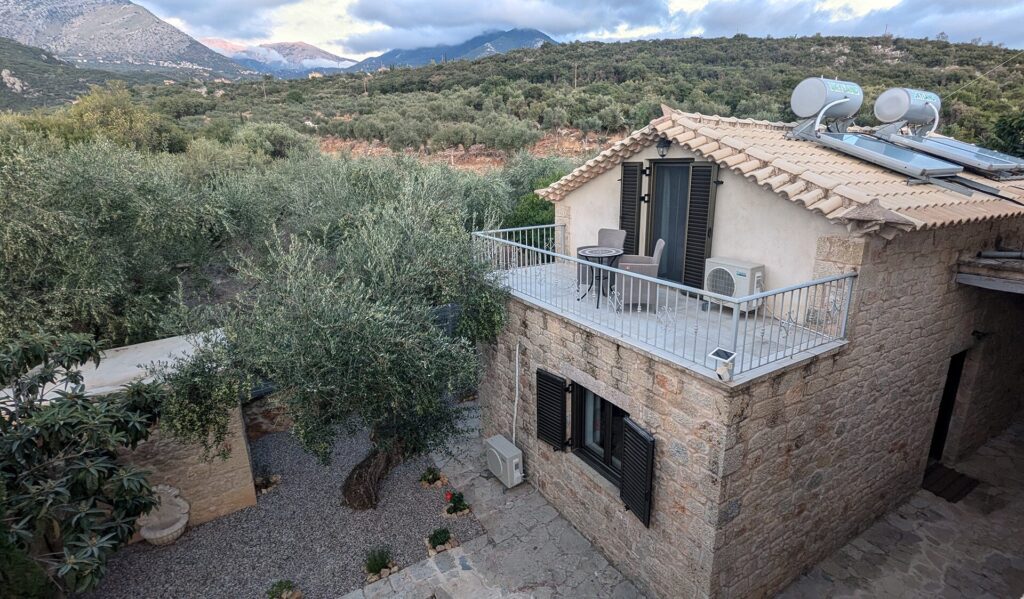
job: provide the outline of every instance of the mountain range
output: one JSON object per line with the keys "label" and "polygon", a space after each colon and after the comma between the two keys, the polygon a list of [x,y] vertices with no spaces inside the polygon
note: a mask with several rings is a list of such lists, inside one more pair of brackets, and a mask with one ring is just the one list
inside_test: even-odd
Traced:
{"label": "mountain range", "polygon": [[249,69],[285,78],[294,77],[303,77],[314,71],[326,74],[340,72],[356,64],[357,61],[335,55],[305,42],[290,42],[268,43],[257,45],[244,45],[217,38],[201,38],[201,42],[208,47]]}
{"label": "mountain range", "polygon": [[[15,41],[0,46],[0,69],[7,70],[0,92],[8,94],[8,105],[46,103],[73,98],[91,83],[114,78],[163,77],[177,80],[225,78],[235,80],[267,73],[282,78],[306,77],[312,73],[332,74],[348,71],[367,72],[394,67],[413,67],[459,60],[472,60],[521,48],[535,48],[555,40],[535,29],[517,29],[488,32],[459,44],[410,49],[397,49],[357,62],[300,41],[247,45],[214,38],[198,41],[129,0],[0,0],[0,37]],[[37,73],[27,72],[26,66],[34,61]],[[76,66],[83,70],[80,74],[67,70]],[[41,49],[35,58],[33,47]]]}
{"label": "mountain range", "polygon": [[457,60],[473,60],[522,48],[538,48],[546,43],[558,43],[544,33],[535,29],[512,29],[507,31],[492,31],[475,37],[457,45],[439,45],[431,47],[412,49],[397,49],[389,51],[379,56],[368,58],[348,69],[351,71],[375,71],[381,68],[400,67],[414,67]]}
{"label": "mountain range", "polygon": [[143,8],[127,0],[0,0],[0,35],[30,46],[40,47],[67,61],[83,66],[118,72],[147,72],[208,77],[238,77],[244,75],[245,68],[213,51]]}

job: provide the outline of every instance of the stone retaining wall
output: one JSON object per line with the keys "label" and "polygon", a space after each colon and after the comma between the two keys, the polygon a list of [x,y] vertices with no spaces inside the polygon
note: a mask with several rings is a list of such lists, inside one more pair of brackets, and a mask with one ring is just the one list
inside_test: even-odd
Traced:
{"label": "stone retaining wall", "polygon": [[181,497],[191,504],[189,526],[194,526],[256,504],[256,497],[244,424],[240,409],[234,409],[231,415],[229,435],[226,441],[230,453],[226,460],[215,456],[206,461],[202,447],[186,445],[163,435],[159,429],[155,430],[147,441],[141,444],[133,451],[123,453],[122,459],[150,472],[149,481],[153,484],[169,484],[181,489]]}

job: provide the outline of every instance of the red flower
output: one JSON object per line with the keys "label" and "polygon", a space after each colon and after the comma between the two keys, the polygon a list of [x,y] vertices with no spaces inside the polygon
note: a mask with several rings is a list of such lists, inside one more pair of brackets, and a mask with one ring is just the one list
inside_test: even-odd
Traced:
{"label": "red flower", "polygon": [[449,502],[452,500],[453,495],[451,491],[446,491],[445,496],[445,500]]}

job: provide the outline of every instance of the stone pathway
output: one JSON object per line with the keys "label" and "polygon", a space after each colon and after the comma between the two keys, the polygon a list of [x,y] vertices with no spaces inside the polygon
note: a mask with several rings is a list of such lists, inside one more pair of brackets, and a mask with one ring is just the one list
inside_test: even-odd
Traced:
{"label": "stone pathway", "polygon": [[850,598],[884,597],[894,599],[961,597],[1011,599],[1024,596],[1024,420],[1019,420],[1003,434],[993,439],[970,457],[957,465],[958,470],[981,481],[978,487],[957,504],[951,504],[926,491],[920,490],[905,504],[884,518],[792,584],[780,597],[787,599]]}
{"label": "stone pathway", "polygon": [[641,596],[632,583],[626,579],[527,482],[509,490],[491,476],[485,465],[479,433],[478,407],[473,406],[466,424],[471,434],[454,445],[452,455],[434,455],[435,460],[453,486],[463,492],[487,534],[464,542],[458,547],[404,568],[394,575],[346,595],[343,599],[373,599],[381,597],[398,597],[411,599],[508,598],[637,598]]}

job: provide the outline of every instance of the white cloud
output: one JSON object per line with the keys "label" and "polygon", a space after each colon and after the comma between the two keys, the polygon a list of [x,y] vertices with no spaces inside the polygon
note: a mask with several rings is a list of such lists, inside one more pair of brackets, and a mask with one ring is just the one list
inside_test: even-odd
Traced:
{"label": "white cloud", "polygon": [[729,36],[738,32],[750,35],[878,35],[886,28],[895,35],[909,37],[933,37],[944,30],[952,41],[968,41],[976,37],[1024,48],[1024,2],[1017,0],[686,0],[435,0],[429,3],[418,0],[137,0],[160,17],[196,37],[218,37],[250,45],[272,41],[305,41],[342,56],[359,59],[391,49],[460,42],[488,30],[532,26],[561,41],[582,40],[611,41],[666,37]]}

